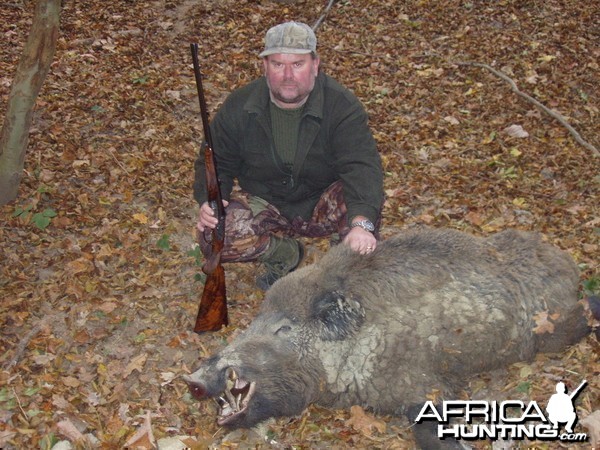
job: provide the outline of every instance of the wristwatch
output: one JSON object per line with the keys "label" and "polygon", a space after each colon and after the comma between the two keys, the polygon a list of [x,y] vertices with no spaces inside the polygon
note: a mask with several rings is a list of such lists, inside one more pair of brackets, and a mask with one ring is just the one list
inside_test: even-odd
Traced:
{"label": "wristwatch", "polygon": [[366,219],[364,220],[360,220],[355,222],[351,224],[350,228],[359,227],[360,227],[367,231],[372,232],[376,229],[375,228],[372,222]]}

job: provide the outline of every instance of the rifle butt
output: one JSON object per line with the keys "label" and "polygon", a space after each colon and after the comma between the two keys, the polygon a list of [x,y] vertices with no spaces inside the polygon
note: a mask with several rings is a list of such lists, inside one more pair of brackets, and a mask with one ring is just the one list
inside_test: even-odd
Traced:
{"label": "rifle butt", "polygon": [[211,274],[207,276],[193,332],[200,333],[219,330],[224,326],[228,326],[228,320],[224,269],[220,263]]}

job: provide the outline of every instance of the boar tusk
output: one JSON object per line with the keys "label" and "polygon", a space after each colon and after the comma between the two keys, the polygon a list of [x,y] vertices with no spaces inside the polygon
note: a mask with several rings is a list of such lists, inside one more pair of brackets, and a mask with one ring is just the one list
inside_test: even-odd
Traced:
{"label": "boar tusk", "polygon": [[229,404],[232,408],[236,408],[237,406],[236,401],[229,387],[228,385],[228,387],[224,393],[227,400]]}
{"label": "boar tusk", "polygon": [[232,381],[236,381],[238,379],[238,375],[237,374],[233,368],[229,367],[227,371],[227,375],[228,379]]}
{"label": "boar tusk", "polygon": [[255,382],[251,382],[247,393],[242,400],[242,406],[241,404],[242,409],[246,408],[248,404],[249,401],[253,395],[256,389],[256,384]]}

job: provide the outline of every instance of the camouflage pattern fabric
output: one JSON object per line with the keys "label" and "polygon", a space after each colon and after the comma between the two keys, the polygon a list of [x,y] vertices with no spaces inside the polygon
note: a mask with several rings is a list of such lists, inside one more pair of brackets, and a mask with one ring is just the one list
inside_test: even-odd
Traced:
{"label": "camouflage pattern fabric", "polygon": [[[299,217],[291,221],[281,215],[276,207],[259,198],[242,192],[232,198],[226,210],[224,247],[221,257],[221,262],[241,262],[254,261],[266,251],[272,234],[285,237],[306,237],[319,238],[335,234],[342,240],[350,230],[348,225],[346,205],[344,201],[341,181],[336,181],[321,196],[313,211],[312,216],[308,222]],[[201,249],[204,255],[210,254],[211,230],[206,229],[199,240]]]}

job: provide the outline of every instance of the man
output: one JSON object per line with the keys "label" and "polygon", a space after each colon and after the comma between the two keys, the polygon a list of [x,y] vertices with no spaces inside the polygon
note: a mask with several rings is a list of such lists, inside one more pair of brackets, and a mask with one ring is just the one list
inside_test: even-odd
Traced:
{"label": "man", "polygon": [[[257,279],[257,286],[266,290],[280,277],[295,269],[303,258],[303,246],[294,237],[322,237],[337,233],[344,243],[363,255],[375,250],[383,198],[381,161],[373,137],[368,127],[366,112],[356,97],[330,77],[319,71],[320,60],[316,52],[316,38],[312,29],[304,23],[287,22],[269,29],[266,35],[264,51],[259,55],[263,62],[264,76],[231,93],[211,122],[211,134],[224,203],[226,207],[225,242],[221,262],[258,260],[265,265],[266,273]],[[218,223],[206,200],[204,155],[201,151],[195,165],[194,197],[201,204],[197,228],[200,232],[208,234]],[[241,193],[229,201],[235,180],[239,182]],[[209,247],[204,242],[203,251]]]}

